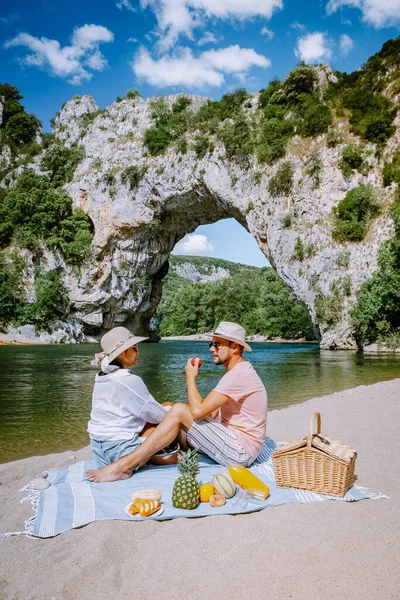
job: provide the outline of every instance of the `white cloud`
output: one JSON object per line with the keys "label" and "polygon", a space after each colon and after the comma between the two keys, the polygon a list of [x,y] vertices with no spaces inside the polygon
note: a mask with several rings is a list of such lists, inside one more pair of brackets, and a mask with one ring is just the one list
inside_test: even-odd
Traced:
{"label": "white cloud", "polygon": [[143,8],[149,7],[155,14],[157,20],[160,37],[159,45],[161,50],[165,51],[174,46],[181,34],[193,40],[193,30],[198,27],[204,27],[208,19],[219,19],[235,21],[243,21],[257,17],[263,17],[269,20],[275,12],[283,8],[283,0],[140,0]]}
{"label": "white cloud", "polygon": [[225,80],[224,74],[244,75],[254,66],[265,68],[271,64],[267,58],[257,53],[252,49],[240,48],[237,44],[223,49],[205,51],[195,58],[190,48],[181,48],[172,55],[165,55],[157,60],[153,59],[146,48],[141,47],[132,64],[133,71],[137,78],[159,88],[179,86],[185,86],[191,88],[201,88],[207,86],[220,87]]}
{"label": "white cloud", "polygon": [[137,43],[140,41],[137,38],[131,37],[126,40],[128,42]]}
{"label": "white cloud", "polygon": [[201,255],[206,256],[214,253],[214,247],[212,243],[208,241],[207,236],[200,234],[187,234],[175,247],[171,254],[182,255]]}
{"label": "white cloud", "polygon": [[200,58],[214,67],[218,70],[227,73],[246,73],[251,67],[256,66],[264,68],[269,67],[271,64],[270,60],[258,53],[253,49],[241,48],[238,44],[217,50],[212,49],[203,53]]}
{"label": "white cloud", "polygon": [[332,54],[328,44],[330,43],[327,39],[326,34],[319,32],[308,34],[302,37],[298,38],[295,50],[295,55],[301,60],[307,63],[315,63],[330,59]]}
{"label": "white cloud", "polygon": [[354,46],[354,45],[353,41],[349,35],[343,34],[340,38],[340,51],[343,56],[347,56]]}
{"label": "white cloud", "polygon": [[326,6],[326,11],[328,15],[332,14],[342,7],[347,6],[360,9],[362,12],[362,20],[366,23],[378,29],[391,26],[395,27],[400,25],[400,0],[330,0]]}
{"label": "white cloud", "polygon": [[99,49],[99,44],[113,41],[114,37],[113,33],[105,27],[91,24],[87,24],[79,28],[75,28],[72,37],[70,46],[61,47],[58,41],[45,38],[37,38],[26,33],[21,33],[3,45],[6,49],[14,46],[24,46],[33,52],[18,60],[26,66],[35,66],[41,68],[48,68],[52,74],[64,78],[68,78],[68,82],[74,85],[78,85],[91,79],[93,75],[91,71],[102,71],[108,64]]}
{"label": "white cloud", "polygon": [[268,40],[272,39],[274,36],[274,32],[266,27],[263,27],[261,31],[261,35],[265,36]]}
{"label": "white cloud", "polygon": [[301,24],[299,21],[295,20],[290,25],[291,28],[297,30],[301,31],[305,30],[305,25]]}
{"label": "white cloud", "polygon": [[202,46],[207,44],[210,43],[215,43],[220,40],[212,33],[211,32],[207,32],[203,34],[203,36],[198,40],[197,44],[198,46]]}
{"label": "white cloud", "polygon": [[123,8],[126,8],[127,10],[132,12],[136,12],[136,10],[132,5],[130,1],[131,0],[119,0],[116,4],[117,8],[121,10],[123,10]]}

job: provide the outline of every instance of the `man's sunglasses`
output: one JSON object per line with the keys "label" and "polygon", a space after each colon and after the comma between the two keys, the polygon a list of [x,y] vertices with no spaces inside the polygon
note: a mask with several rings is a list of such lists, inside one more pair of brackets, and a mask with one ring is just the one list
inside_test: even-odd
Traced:
{"label": "man's sunglasses", "polygon": [[133,346],[131,347],[133,351],[138,352],[139,350],[137,346]]}
{"label": "man's sunglasses", "polygon": [[224,345],[223,343],[219,342],[209,342],[209,345],[210,349],[213,347],[217,350],[221,347],[225,346]]}

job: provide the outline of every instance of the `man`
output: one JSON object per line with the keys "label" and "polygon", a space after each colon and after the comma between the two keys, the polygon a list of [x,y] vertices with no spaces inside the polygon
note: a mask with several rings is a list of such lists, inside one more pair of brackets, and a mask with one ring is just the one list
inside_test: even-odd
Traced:
{"label": "man", "polygon": [[[174,404],[161,422],[143,443],[134,452],[119,459],[106,467],[85,473],[89,480],[97,482],[118,480],[131,477],[133,470],[176,439],[182,430],[186,433],[187,442],[193,447],[198,447],[217,462],[224,464],[236,464],[248,466],[256,459],[261,449],[265,435],[267,408],[267,395],[264,385],[251,364],[243,359],[243,350],[252,351],[245,341],[245,329],[239,325],[229,322],[221,322],[213,335],[210,350],[216,365],[224,365],[227,371],[214,390],[203,400],[197,388],[196,381],[198,374],[200,359],[189,359],[185,368],[188,393],[188,405],[181,403]],[[220,421],[215,419],[219,413]]]}

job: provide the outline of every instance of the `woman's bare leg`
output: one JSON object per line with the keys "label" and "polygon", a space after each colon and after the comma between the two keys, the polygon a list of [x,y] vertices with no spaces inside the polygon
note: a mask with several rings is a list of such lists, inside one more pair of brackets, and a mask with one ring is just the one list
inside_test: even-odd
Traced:
{"label": "woman's bare leg", "polygon": [[157,427],[135,451],[100,469],[87,471],[86,475],[88,479],[94,482],[114,481],[131,477],[133,469],[139,465],[145,463],[154,454],[172,442],[179,434],[182,428],[186,433],[190,428],[194,420],[192,415],[188,406],[182,403],[178,403],[173,405],[171,409]]}

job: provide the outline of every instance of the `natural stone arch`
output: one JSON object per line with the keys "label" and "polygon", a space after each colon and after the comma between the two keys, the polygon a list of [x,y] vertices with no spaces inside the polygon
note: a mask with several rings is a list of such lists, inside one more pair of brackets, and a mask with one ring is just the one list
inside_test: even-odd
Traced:
{"label": "natural stone arch", "polygon": [[[55,132],[66,144],[79,140],[86,148],[86,158],[76,170],[73,181],[66,187],[76,206],[84,209],[94,223],[93,258],[77,273],[70,269],[65,276],[75,316],[89,327],[98,331],[125,322],[138,333],[147,333],[148,325],[161,293],[161,282],[166,273],[168,257],[178,240],[201,224],[212,223],[222,218],[234,217],[250,232],[279,275],[308,308],[322,347],[356,348],[349,323],[349,310],[354,305],[356,289],[376,270],[378,248],[393,234],[390,219],[383,213],[372,223],[368,236],[359,244],[338,244],[332,240],[332,210],[351,187],[368,182],[376,185],[379,175],[371,166],[367,176],[355,173],[351,182],[345,180],[339,168],[340,148],[327,148],[322,140],[311,142],[304,150],[300,140],[294,139],[286,157],[293,166],[294,184],[292,191],[283,195],[271,195],[268,184],[282,161],[270,166],[260,166],[253,156],[245,167],[226,159],[223,145],[216,143],[214,150],[199,161],[192,150],[182,155],[173,145],[161,156],[149,157],[143,141],[144,132],[153,123],[148,101],[137,99],[115,103],[95,119],[88,129],[82,130],[79,118],[73,119],[76,105],[86,104],[87,112],[95,112],[98,108],[90,97],[84,97],[79,101],[69,101],[56,120]],[[307,175],[306,160],[317,149],[323,165],[319,189],[315,189],[313,178]],[[336,289],[341,296],[337,321],[320,321],[321,306],[335,300]],[[125,169],[133,164],[141,173],[132,190],[122,176]],[[111,172],[116,181],[112,191],[105,185],[103,175]],[[295,250],[298,239],[305,250],[304,260],[296,260]],[[257,94],[249,102],[249,114],[257,110]],[[191,97],[193,110],[207,99]],[[171,106],[178,96],[170,96],[165,99]],[[350,277],[351,286],[345,293],[345,280]],[[287,217],[292,221],[289,227],[284,224]]]}

